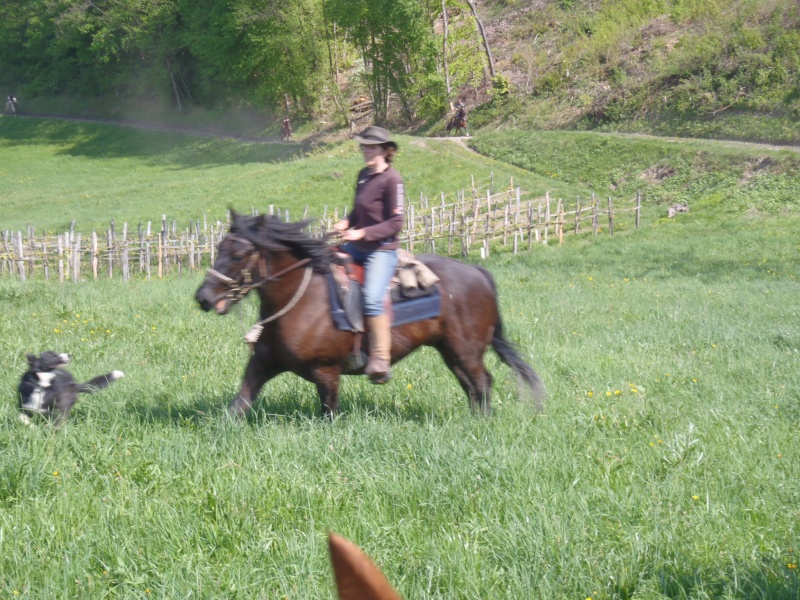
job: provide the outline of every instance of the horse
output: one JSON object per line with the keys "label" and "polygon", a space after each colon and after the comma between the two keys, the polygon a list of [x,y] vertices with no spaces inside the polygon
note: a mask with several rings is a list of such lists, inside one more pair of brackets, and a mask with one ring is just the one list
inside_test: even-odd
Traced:
{"label": "horse", "polygon": [[5,112],[12,115],[16,115],[17,109],[17,103],[15,98],[9,96],[6,103],[5,108]]}
{"label": "horse", "polygon": [[285,118],[283,121],[280,134],[280,138],[282,141],[286,141],[290,139],[293,133],[291,128],[291,124],[289,118]]}
{"label": "horse", "polygon": [[448,136],[451,130],[455,129],[457,135],[462,135],[465,131],[469,136],[467,126],[468,128],[466,116],[460,112],[450,119],[446,127],[446,133]]}
{"label": "horse", "polygon": [[[340,411],[339,391],[341,375],[363,374],[363,367],[354,367],[348,359],[355,348],[358,333],[336,329],[331,316],[329,290],[326,274],[335,258],[327,237],[314,238],[305,231],[310,221],[284,222],[274,217],[239,215],[232,211],[230,231],[218,244],[218,256],[194,296],[201,309],[222,315],[254,289],[260,298],[259,320],[248,337],[252,350],[239,391],[228,407],[228,414],[235,418],[246,416],[262,388],[271,378],[290,371],[316,385],[324,416],[331,417]],[[441,307],[440,316],[393,327],[391,357],[394,364],[424,344],[437,349],[465,392],[473,412],[491,414],[490,395],[493,379],[482,361],[489,345],[530,391],[540,411],[544,389],[540,377],[521,357],[516,349],[504,336],[494,279],[486,269],[441,256],[421,254],[417,257],[440,278]]]}

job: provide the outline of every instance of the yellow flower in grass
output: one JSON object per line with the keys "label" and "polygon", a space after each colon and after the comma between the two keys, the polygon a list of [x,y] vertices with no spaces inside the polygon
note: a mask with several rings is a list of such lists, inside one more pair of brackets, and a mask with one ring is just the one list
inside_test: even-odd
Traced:
{"label": "yellow flower in grass", "polygon": [[693,494],[692,499],[696,501],[699,500],[699,496],[698,495],[694,495]]}

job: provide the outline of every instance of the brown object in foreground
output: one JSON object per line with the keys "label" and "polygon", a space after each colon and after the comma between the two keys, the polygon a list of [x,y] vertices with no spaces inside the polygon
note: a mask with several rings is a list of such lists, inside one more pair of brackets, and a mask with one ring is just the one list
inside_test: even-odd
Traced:
{"label": "brown object in foreground", "polygon": [[338,593],[340,600],[402,600],[395,591],[378,568],[372,562],[355,544],[336,534],[329,533],[329,547]]}

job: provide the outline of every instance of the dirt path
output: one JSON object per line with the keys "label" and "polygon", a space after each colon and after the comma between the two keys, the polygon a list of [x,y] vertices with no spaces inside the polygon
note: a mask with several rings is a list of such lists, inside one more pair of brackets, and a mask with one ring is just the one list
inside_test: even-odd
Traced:
{"label": "dirt path", "polygon": [[[142,123],[114,121],[110,120],[46,115],[18,115],[12,118],[42,118],[66,121],[105,124],[147,130],[169,132],[193,136],[235,140],[245,142],[296,145],[300,142],[311,140],[300,140],[293,142],[285,142],[276,137],[248,136],[209,131]],[[756,151],[761,150],[777,151],[784,150],[800,153],[800,146],[788,145],[780,145],[732,140],[725,140],[702,138],[684,138],[668,136],[658,136],[634,133],[600,132],[582,132],[611,137],[621,137],[658,140],[675,144],[702,142],[742,148]],[[452,142],[473,153],[479,154],[465,143],[471,136],[425,136],[419,139]]]}
{"label": "dirt path", "polygon": [[68,117],[49,115],[18,115],[13,118],[46,119],[74,122],[112,125],[122,127],[153,131],[169,132],[192,136],[220,139],[228,139],[245,142],[293,145],[293,142],[284,142],[278,137],[248,136],[202,130],[197,130],[153,124],[75,117]]}

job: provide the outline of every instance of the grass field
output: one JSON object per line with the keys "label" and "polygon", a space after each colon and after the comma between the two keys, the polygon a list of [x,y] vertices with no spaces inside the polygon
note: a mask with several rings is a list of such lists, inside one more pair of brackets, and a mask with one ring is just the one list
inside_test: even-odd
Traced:
{"label": "grass field", "polygon": [[[527,255],[495,254],[486,263],[497,279],[507,332],[549,387],[544,416],[518,398],[511,371],[488,356],[496,384],[492,419],[473,417],[458,385],[435,353],[424,349],[397,365],[393,382],[377,390],[358,377],[345,380],[342,393],[343,415],[332,424],[322,420],[313,386],[287,374],[269,383],[251,420],[240,426],[223,419],[223,409],[237,389],[248,351],[240,339],[255,318],[255,304],[249,300],[227,318],[201,313],[191,300],[201,275],[150,282],[105,280],[77,285],[0,279],[0,344],[8,361],[0,376],[7,400],[0,409],[0,597],[334,598],[324,536],[331,529],[358,543],[381,567],[405,598],[733,598],[796,599],[800,593],[800,369],[800,217],[791,202],[776,208],[767,180],[750,190],[750,178],[739,183],[749,204],[726,204],[719,187],[697,198],[689,215],[657,220],[660,205],[650,206],[644,228],[607,238],[569,238],[563,247],[539,247]],[[209,143],[209,157],[190,168],[173,168],[181,149],[148,157],[145,147],[161,143],[161,134],[136,133],[143,138],[135,162],[141,170],[128,183],[160,191],[138,210],[178,213],[167,190],[185,189],[187,171],[223,190],[223,173],[242,185],[229,187],[235,205],[246,200],[234,190],[252,185],[287,186],[295,179],[322,193],[340,186],[343,206],[356,156],[327,157],[324,151],[280,164],[227,160],[227,154],[254,152],[253,146]],[[74,354],[74,374],[83,380],[110,369],[125,370],[126,378],[78,404],[67,427],[26,429],[16,421],[14,391],[24,367],[24,353],[50,348]],[[37,160],[58,162],[69,188],[83,179],[90,196],[106,181],[127,178],[122,158],[54,152],[52,134],[41,144],[1,124],[0,154],[6,178],[39,218],[56,217],[41,202],[59,182],[36,167]],[[408,138],[407,178],[444,186],[455,156],[473,168],[524,176],[521,171],[450,147]],[[103,224],[114,205],[112,193],[102,202],[72,204]],[[24,224],[28,207],[4,204],[2,220]],[[345,175],[341,180],[307,180],[336,162]],[[193,206],[186,192],[185,214],[210,208],[205,196]],[[564,177],[564,190],[584,190]]]}

